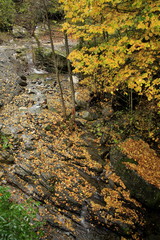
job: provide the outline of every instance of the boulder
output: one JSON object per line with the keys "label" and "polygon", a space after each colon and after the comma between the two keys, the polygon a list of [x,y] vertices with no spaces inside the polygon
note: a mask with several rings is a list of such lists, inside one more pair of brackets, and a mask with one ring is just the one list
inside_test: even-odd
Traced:
{"label": "boulder", "polygon": [[14,25],[13,28],[12,33],[15,38],[24,38],[28,36],[28,33],[26,29],[20,26],[16,25]]}
{"label": "boulder", "polygon": [[23,87],[27,86],[27,84],[26,80],[23,80],[22,78],[18,78],[20,79],[17,79],[17,83],[21,86]]}
{"label": "boulder", "polygon": [[81,117],[86,120],[91,121],[96,120],[98,118],[98,114],[96,112],[86,111],[82,111],[81,113]]}
{"label": "boulder", "polygon": [[[141,140],[127,139],[123,144],[117,147],[117,146],[112,147],[110,153],[110,160],[112,165],[115,170],[116,174],[119,175],[122,180],[126,186],[130,191],[132,197],[136,199],[147,207],[154,209],[160,209],[160,189],[159,185],[160,181],[160,176],[157,175],[158,169],[160,165],[160,159],[153,150],[148,147],[150,146]],[[130,149],[127,154],[123,149]],[[135,158],[131,157],[135,154]],[[129,153],[130,150],[131,156]],[[132,147],[132,152],[131,150]],[[148,160],[147,158],[148,155]]]}
{"label": "boulder", "polygon": [[21,75],[20,77],[23,81],[27,81],[27,79],[25,75]]}
{"label": "boulder", "polygon": [[[55,66],[53,58],[52,50],[51,50],[50,46],[48,47],[44,47],[39,49],[35,49],[35,62],[36,66],[44,69],[45,71],[50,72],[55,72]],[[66,57],[64,53],[60,51],[55,50],[55,52],[57,60],[58,69],[62,72],[66,72],[68,71]]]}
{"label": "boulder", "polygon": [[[73,82],[74,84],[78,84],[80,79],[75,75],[72,75]],[[67,80],[70,81],[70,80],[69,76]]]}
{"label": "boulder", "polygon": [[79,88],[78,91],[75,92],[75,101],[78,108],[86,109],[88,107],[90,99],[90,91],[87,89]]}

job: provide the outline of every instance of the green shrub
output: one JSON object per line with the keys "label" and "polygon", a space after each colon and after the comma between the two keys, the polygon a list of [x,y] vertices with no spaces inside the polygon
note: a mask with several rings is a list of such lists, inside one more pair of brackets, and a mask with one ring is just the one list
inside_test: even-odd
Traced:
{"label": "green shrub", "polygon": [[11,0],[0,0],[0,30],[3,31],[7,31],[11,29],[12,27],[15,11],[15,6],[13,1]]}
{"label": "green shrub", "polygon": [[24,205],[22,204],[18,204],[12,201],[10,198],[11,195],[7,188],[0,186],[0,239],[3,240],[39,240],[41,235],[42,235],[42,230],[41,232],[40,228],[43,224],[35,220],[37,209],[36,211],[34,206],[32,205],[34,204],[28,203]]}
{"label": "green shrub", "polygon": [[6,135],[0,133],[0,144],[2,147],[2,149],[10,149],[12,146],[9,141],[10,137]]}

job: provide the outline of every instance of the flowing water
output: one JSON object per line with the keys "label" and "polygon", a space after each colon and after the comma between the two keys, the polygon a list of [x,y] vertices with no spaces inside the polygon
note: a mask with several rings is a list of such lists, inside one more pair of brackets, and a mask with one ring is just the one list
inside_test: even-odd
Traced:
{"label": "flowing water", "polygon": [[[16,71],[16,51],[28,47],[28,53],[25,55],[28,68],[26,72],[27,82],[27,86],[23,89],[24,93],[21,93],[25,99],[32,104],[28,106],[18,106],[20,111],[20,115],[25,115],[26,112],[35,115],[41,113],[41,110],[47,106],[46,96],[52,98],[54,94],[58,91],[58,88],[55,74],[49,73],[42,69],[38,69],[34,64],[32,52],[32,46],[28,43],[20,45],[14,44],[7,46],[0,46],[0,90],[1,96],[0,96],[3,100],[10,99],[8,96],[10,91],[15,91],[16,82],[13,85],[13,79],[18,78]],[[78,226],[75,223],[75,228],[77,240],[119,240],[122,238],[112,233],[106,229],[99,227],[94,227],[86,220],[88,213],[88,207],[86,202],[83,203],[80,213],[80,222]],[[58,230],[52,240],[67,240],[76,239],[69,233]],[[28,134],[27,130],[22,134],[21,138],[28,148],[33,147],[29,145],[32,143],[32,135]],[[17,123],[13,124],[9,123],[8,126],[9,130],[12,134],[16,134],[20,130]],[[156,225],[158,230],[159,219],[155,213],[151,213],[151,216],[155,216],[149,223]],[[65,84],[68,80],[68,74],[61,74],[60,77],[61,81],[64,85],[64,87],[68,88]],[[158,236],[151,234],[145,238],[148,240],[159,240]],[[28,151],[24,155],[25,161],[28,157]],[[78,79],[75,77],[75,83],[78,84]],[[18,118],[17,114],[13,115],[15,119]],[[49,106],[50,110],[53,106]],[[0,126],[4,124],[0,122]],[[148,229],[150,226],[148,222]],[[5,91],[2,89],[5,88]],[[24,127],[27,129],[27,126]]]}

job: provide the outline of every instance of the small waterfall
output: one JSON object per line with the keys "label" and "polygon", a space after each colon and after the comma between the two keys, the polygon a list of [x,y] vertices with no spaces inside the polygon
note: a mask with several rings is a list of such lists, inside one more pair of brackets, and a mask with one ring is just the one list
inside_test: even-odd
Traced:
{"label": "small waterfall", "polygon": [[37,69],[35,65],[34,52],[33,48],[26,54],[27,64],[28,62],[28,67],[30,72],[36,74],[46,74],[47,72],[41,69]]}
{"label": "small waterfall", "polygon": [[31,68],[32,72],[32,73],[39,74],[43,74],[48,73],[46,71],[39,69],[39,70],[35,68]]}

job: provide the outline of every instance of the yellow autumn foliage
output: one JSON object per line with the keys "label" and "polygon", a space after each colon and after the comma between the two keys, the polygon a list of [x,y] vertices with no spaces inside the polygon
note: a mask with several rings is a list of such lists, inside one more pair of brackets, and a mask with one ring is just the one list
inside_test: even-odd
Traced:
{"label": "yellow autumn foliage", "polygon": [[78,51],[76,50],[71,53],[69,57],[75,69],[75,72],[79,72],[86,76],[85,84],[99,91],[114,91],[114,89],[126,87],[132,89],[138,93],[147,97],[149,101],[152,100],[159,102],[159,98],[158,86],[160,83],[158,73],[158,66],[160,49],[159,46],[158,38],[160,27],[160,22],[158,13],[160,10],[160,0],[133,0],[132,3],[130,1],[114,0],[66,0],[59,0],[63,7],[65,13],[66,21],[64,24],[64,29],[73,34],[73,37],[81,40],[81,45]]}

